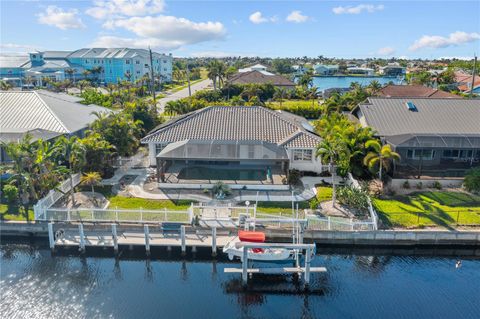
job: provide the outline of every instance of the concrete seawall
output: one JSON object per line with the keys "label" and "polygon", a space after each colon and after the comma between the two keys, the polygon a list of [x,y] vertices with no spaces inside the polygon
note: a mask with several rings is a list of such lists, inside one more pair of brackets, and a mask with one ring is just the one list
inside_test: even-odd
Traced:
{"label": "concrete seawall", "polygon": [[[303,237],[305,242],[313,242],[324,245],[378,246],[393,247],[418,246],[480,246],[480,231],[429,231],[421,230],[417,231],[407,230],[380,230],[378,231],[306,231]],[[48,227],[46,223],[4,222],[0,222],[0,236],[13,236],[48,237]],[[269,241],[291,242],[292,234],[290,230],[268,229],[260,229],[260,231],[264,231]],[[112,226],[108,224],[85,225],[85,231],[93,229],[108,229]],[[121,229],[126,229],[143,232],[143,228],[135,225],[120,225]]]}

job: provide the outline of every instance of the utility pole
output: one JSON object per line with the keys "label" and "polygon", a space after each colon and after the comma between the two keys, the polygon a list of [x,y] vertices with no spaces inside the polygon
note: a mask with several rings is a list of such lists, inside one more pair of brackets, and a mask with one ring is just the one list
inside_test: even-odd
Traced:
{"label": "utility pole", "polygon": [[[151,76],[151,91],[153,96],[154,104],[156,99],[155,92],[155,88],[154,75],[153,60],[152,51],[150,47],[149,48],[150,66]],[[155,109],[156,111],[156,106]]]}
{"label": "utility pole", "polygon": [[189,70],[188,59],[186,62],[186,73],[187,77],[188,85],[189,96],[191,97],[191,90],[190,79]]}
{"label": "utility pole", "polygon": [[477,57],[475,54],[474,59],[474,63],[472,77],[472,81],[470,91],[470,99],[473,95],[474,86],[475,82],[476,68],[477,61]]}

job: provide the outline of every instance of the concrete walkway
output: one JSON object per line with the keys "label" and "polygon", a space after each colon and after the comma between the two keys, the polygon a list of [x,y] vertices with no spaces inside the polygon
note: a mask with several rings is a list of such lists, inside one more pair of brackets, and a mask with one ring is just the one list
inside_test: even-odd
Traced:
{"label": "concrete walkway", "polygon": [[[187,97],[189,96],[189,92],[188,87],[186,88],[170,94],[163,98],[158,100],[157,105],[159,113],[163,113],[164,111],[165,106],[167,102],[176,100]],[[191,85],[191,92],[192,96],[195,92],[205,89],[210,86],[214,84],[212,82],[209,78],[205,80],[201,81]]]}

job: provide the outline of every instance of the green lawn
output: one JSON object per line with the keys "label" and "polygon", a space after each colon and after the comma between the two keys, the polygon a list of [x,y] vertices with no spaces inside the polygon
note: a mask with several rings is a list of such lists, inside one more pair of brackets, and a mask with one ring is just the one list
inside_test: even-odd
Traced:
{"label": "green lawn", "polygon": [[[26,217],[24,208],[17,205],[6,204],[0,203],[0,219],[3,220],[26,221]],[[29,208],[28,212],[29,216],[29,220],[34,220],[34,213],[32,208]]]}
{"label": "green lawn", "polygon": [[373,203],[384,225],[388,227],[406,227],[411,228],[429,226],[436,226],[451,227],[455,225],[480,225],[480,196],[471,195],[465,193],[436,191],[432,192],[415,193],[403,196],[395,196],[389,199],[373,199]]}
{"label": "green lawn", "polygon": [[[292,215],[292,203],[290,202],[258,202],[257,211],[258,212],[267,214],[287,216],[291,217]],[[298,202],[298,207],[300,210],[303,209],[307,209],[310,207],[309,206],[308,202]],[[295,207],[296,209],[296,205],[295,203]]]}
{"label": "green lawn", "polygon": [[317,187],[317,200],[320,202],[326,201],[330,201],[332,198],[333,191],[332,187],[324,186],[321,186]]}

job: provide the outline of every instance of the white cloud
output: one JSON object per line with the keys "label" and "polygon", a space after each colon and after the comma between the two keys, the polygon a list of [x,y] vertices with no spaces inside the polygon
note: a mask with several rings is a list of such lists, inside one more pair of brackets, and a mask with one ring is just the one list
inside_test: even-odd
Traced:
{"label": "white cloud", "polygon": [[409,48],[412,52],[423,48],[444,48],[450,46],[456,46],[467,43],[475,41],[480,39],[480,33],[470,33],[459,31],[455,31],[457,32],[452,33],[447,37],[439,36],[433,35],[435,36],[425,35],[415,41]]}
{"label": "white cloud", "polygon": [[270,17],[264,17],[260,11],[256,11],[249,16],[249,20],[253,23],[255,24],[259,24],[269,22],[274,22],[278,21],[278,17],[274,16]]}
{"label": "white cloud", "polygon": [[309,21],[309,17],[305,15],[302,15],[301,11],[297,10],[294,10],[287,16],[286,21],[291,22],[298,23],[302,23],[307,21],[308,19]]}
{"label": "white cloud", "polygon": [[38,20],[39,23],[57,27],[58,28],[63,30],[72,29],[78,29],[86,27],[78,16],[78,10],[75,9],[65,10],[53,5],[47,7],[45,12],[37,14]]}
{"label": "white cloud", "polygon": [[359,14],[365,11],[371,13],[378,11],[382,11],[384,9],[384,5],[383,5],[362,4],[355,6],[343,6],[335,7],[331,10],[336,14]]}
{"label": "white cloud", "polygon": [[107,21],[109,29],[122,28],[134,33],[138,37],[127,38],[105,35],[98,37],[92,44],[92,46],[109,47],[145,47],[150,46],[155,48],[168,50],[177,49],[184,45],[194,44],[214,40],[222,40],[225,36],[226,30],[222,23],[218,22],[194,22],[184,18],[179,18],[172,16],[165,16],[162,15],[155,17],[148,16],[144,17],[136,17]]}
{"label": "white cloud", "polygon": [[391,47],[384,47],[382,48],[381,48],[376,52],[380,55],[388,56],[393,54],[395,53],[395,49]]}
{"label": "white cloud", "polygon": [[179,18],[172,16],[164,16],[162,15],[154,17],[149,16],[143,17],[134,17],[123,19],[115,20],[111,22],[111,28],[122,28],[132,32],[142,38],[153,38],[166,42],[168,47],[173,46],[198,43],[213,40],[223,39],[227,31],[221,22],[196,22],[183,18]]}
{"label": "white cloud", "polygon": [[194,52],[189,55],[192,57],[208,57],[217,58],[232,57],[236,57],[240,56],[245,57],[253,57],[257,56],[257,54],[251,53],[229,52],[219,51],[203,51],[199,52]]}
{"label": "white cloud", "polygon": [[89,46],[94,47],[119,47],[142,48],[146,48],[150,46],[155,49],[164,50],[170,50],[175,49],[181,46],[183,44],[180,42],[172,41],[166,42],[159,39],[153,38],[125,38],[114,36],[100,36],[93,41]]}
{"label": "white cloud", "polygon": [[37,51],[43,49],[39,46],[38,46],[31,44],[27,44],[7,43],[4,43],[0,44],[0,50],[2,54],[9,55],[18,55],[16,54],[24,55],[27,53]]}
{"label": "white cloud", "polygon": [[86,10],[87,14],[97,19],[110,19],[117,16],[144,16],[163,12],[165,7],[164,0],[98,0],[94,2],[94,6]]}

